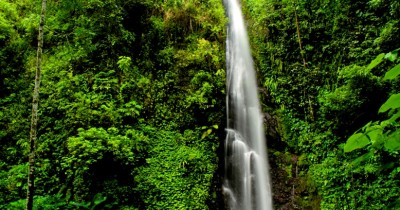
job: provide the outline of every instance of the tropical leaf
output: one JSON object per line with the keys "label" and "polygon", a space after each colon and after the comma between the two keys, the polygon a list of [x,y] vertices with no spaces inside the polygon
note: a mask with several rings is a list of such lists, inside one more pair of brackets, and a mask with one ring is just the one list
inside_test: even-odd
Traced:
{"label": "tropical leaf", "polygon": [[371,70],[382,62],[385,56],[385,54],[383,53],[381,54],[380,54],[372,61],[371,62],[367,67],[368,72],[370,70]]}
{"label": "tropical leaf", "polygon": [[388,111],[390,109],[395,109],[400,107],[400,93],[392,95],[391,95],[389,99],[380,107],[379,112],[380,113],[382,113]]}
{"label": "tropical leaf", "polygon": [[374,143],[379,141],[381,139],[383,132],[383,130],[381,126],[377,125],[378,126],[370,127],[366,132],[366,134],[371,142],[374,144]]}
{"label": "tropical leaf", "polygon": [[390,118],[391,119],[386,120],[390,123],[393,123],[397,121],[398,118],[399,120],[400,116],[400,111],[396,112],[398,113],[393,114]]}
{"label": "tropical leaf", "polygon": [[386,142],[384,146],[388,151],[393,151],[400,150],[400,129],[398,129],[389,136],[388,135],[388,140]]}
{"label": "tropical leaf", "polygon": [[385,80],[391,80],[397,77],[400,73],[400,64],[397,65],[393,68],[387,72],[386,73],[384,79]]}
{"label": "tropical leaf", "polygon": [[369,144],[370,144],[370,142],[367,136],[363,133],[356,133],[349,137],[349,138],[346,143],[344,147],[344,152],[350,152],[354,150],[362,148]]}

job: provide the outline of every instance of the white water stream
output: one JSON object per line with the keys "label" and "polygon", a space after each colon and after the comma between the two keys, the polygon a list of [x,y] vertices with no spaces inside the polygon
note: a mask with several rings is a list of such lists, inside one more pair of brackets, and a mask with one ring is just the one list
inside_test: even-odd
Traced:
{"label": "white water stream", "polygon": [[229,20],[227,43],[227,108],[228,122],[227,135],[225,145],[225,176],[223,186],[223,191],[228,209],[235,210],[272,210],[272,196],[269,178],[268,164],[266,150],[266,141],[263,126],[263,120],[258,99],[255,73],[249,45],[248,37],[239,3],[239,0],[224,0],[224,2]]}

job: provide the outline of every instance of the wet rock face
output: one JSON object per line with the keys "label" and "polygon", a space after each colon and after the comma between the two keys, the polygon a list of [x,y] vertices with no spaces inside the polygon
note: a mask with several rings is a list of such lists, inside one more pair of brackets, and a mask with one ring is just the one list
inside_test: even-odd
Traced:
{"label": "wet rock face", "polygon": [[316,210],[320,209],[320,199],[316,190],[312,185],[312,182],[307,175],[307,170],[308,166],[303,164],[297,155],[286,152],[284,153],[271,149],[269,152],[269,160],[271,169],[270,169],[272,184],[273,202],[275,210],[293,210],[302,209]]}
{"label": "wet rock face", "polygon": [[294,203],[293,190],[293,186],[296,185],[295,181],[296,181],[292,174],[290,169],[292,165],[287,159],[286,154],[274,151],[271,156],[270,154],[271,172],[272,186],[274,206],[277,210],[282,209],[280,210],[287,209],[296,209]]}
{"label": "wet rock face", "polygon": [[271,171],[272,182],[273,190],[273,200],[276,207],[279,206],[290,203],[291,199],[291,189],[290,185],[288,181],[288,175],[285,170],[280,169],[276,166],[270,166],[274,168]]}
{"label": "wet rock face", "polygon": [[264,113],[264,120],[267,139],[268,151],[268,155],[270,166],[270,172],[272,188],[274,209],[277,210],[289,210],[306,209],[315,210],[320,209],[320,199],[316,190],[312,185],[312,182],[307,175],[308,166],[305,160],[305,155],[302,156],[288,152],[287,151],[292,149],[281,138],[279,126],[279,122],[276,116],[271,115],[267,113]]}
{"label": "wet rock face", "polygon": [[266,133],[274,139],[278,138],[279,140],[278,125],[278,121],[276,117],[271,115],[268,113],[264,113],[264,122]]}

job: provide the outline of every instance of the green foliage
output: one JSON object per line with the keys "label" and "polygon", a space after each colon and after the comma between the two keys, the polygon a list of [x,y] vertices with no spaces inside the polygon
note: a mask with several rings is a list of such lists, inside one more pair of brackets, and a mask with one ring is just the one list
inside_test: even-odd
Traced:
{"label": "green foliage", "polygon": [[[65,209],[70,209],[72,208],[68,208],[66,202],[61,199],[61,195],[57,195],[53,196],[34,196],[34,204],[33,209],[38,210]],[[4,208],[5,209],[9,209],[22,210],[26,208],[26,199],[22,199],[17,201],[11,202],[8,204],[4,206],[0,206]]]}
{"label": "green foliage", "polygon": [[125,74],[128,73],[129,70],[131,65],[131,58],[129,57],[124,56],[120,56],[118,61],[117,63],[119,68],[123,71],[124,71]]}
{"label": "green foliage", "polygon": [[4,204],[11,200],[15,199],[16,197],[23,196],[26,192],[26,186],[27,168],[27,164],[15,165],[10,166],[6,167],[6,165],[3,161],[0,165],[1,166],[0,179],[0,194],[1,192],[0,204]]}
{"label": "green foliage", "polygon": [[[104,191],[106,196],[112,200],[122,204],[133,202],[125,199],[118,198],[117,195],[128,198],[134,191],[134,186],[133,177],[129,177],[144,156],[143,152],[147,150],[147,145],[149,140],[142,132],[131,129],[125,131],[125,135],[119,135],[118,128],[110,128],[106,130],[99,128],[92,128],[88,130],[79,129],[79,133],[77,137],[70,137],[67,142],[68,153],[62,158],[61,165],[68,181],[64,187],[68,189],[66,193],[68,199],[72,199],[80,201],[88,199],[93,191]],[[122,183],[113,181],[113,177],[119,177],[125,179]],[[111,190],[112,186],[116,189]],[[88,203],[86,205],[92,204]]]}
{"label": "green foliage", "polygon": [[[79,209],[86,209],[95,210],[97,206],[98,206],[104,202],[105,200],[106,202],[107,197],[104,197],[100,194],[96,194],[91,202],[87,202],[81,203],[71,202],[71,205],[74,206]],[[79,208],[80,207],[82,208]]]}
{"label": "green foliage", "polygon": [[171,132],[161,131],[151,134],[157,136],[150,145],[149,156],[146,160],[146,164],[139,169],[139,173],[135,178],[138,184],[138,189],[147,209],[163,209],[167,208],[180,209],[207,209],[205,202],[212,197],[208,191],[213,176],[213,172],[216,168],[215,162],[213,163],[208,160],[215,159],[215,153],[216,149],[209,140],[216,138],[210,135],[204,140],[200,140],[200,133],[186,130],[183,135]]}
{"label": "green foliage", "polygon": [[[399,182],[394,176],[387,179],[379,175],[389,172],[392,174],[397,174],[398,161],[395,161],[398,154],[397,150],[400,150],[399,135],[400,125],[397,120],[399,117],[398,94],[392,94],[389,98],[379,109],[379,113],[383,113],[388,112],[389,119],[367,123],[364,127],[349,137],[344,145],[344,152],[348,153],[353,151],[362,149],[367,150],[367,153],[355,154],[354,160],[350,162],[350,170],[346,168],[342,170],[349,170],[349,174],[343,177],[352,177],[358,174],[363,174],[376,177],[376,178],[365,180],[357,180],[355,185],[353,183],[353,177],[345,184],[348,186],[380,186],[382,182],[386,183]],[[384,200],[390,200],[389,204],[390,208],[398,207],[398,203],[395,199],[396,190],[388,188],[382,191],[366,195],[374,197],[374,208],[382,208],[387,206]],[[341,208],[335,200],[336,204],[328,200],[331,196],[327,196],[322,206],[326,205],[325,208]],[[341,204],[351,202],[347,205],[354,206],[360,206],[360,199],[353,201],[341,201]],[[382,59],[382,54],[369,64],[377,67],[376,62]],[[349,194],[355,196],[355,193],[361,192],[353,188]],[[391,60],[395,60],[390,54],[386,54],[385,58]],[[341,160],[347,162],[353,158],[351,158]],[[315,177],[318,182],[322,182],[319,178]],[[332,196],[337,199],[340,195]],[[395,67],[388,72],[390,72],[398,67]],[[382,80],[388,80],[386,76]],[[323,189],[324,192],[329,190]],[[365,205],[363,202],[361,205]]]}
{"label": "green foliage", "polygon": [[[392,152],[396,151],[400,149],[400,142],[399,138],[400,126],[398,120],[400,113],[400,93],[393,94],[383,104],[379,109],[378,113],[384,113],[389,111],[388,115],[389,119],[379,122],[369,123],[363,128],[361,133],[356,133],[349,137],[344,147],[345,152],[350,152],[356,149],[360,149],[366,147],[369,143],[373,143],[373,147],[379,147],[384,143],[384,148],[388,151]],[[399,64],[386,73],[383,80],[391,80],[395,79],[398,74],[393,73],[397,71]],[[384,57],[390,58],[393,53],[389,53]],[[382,57],[381,55],[377,57]]]}
{"label": "green foliage", "polygon": [[[106,197],[102,197],[101,194],[97,194],[94,196],[92,201],[80,203],[76,202],[67,203],[66,201],[62,199],[62,195],[58,194],[52,196],[35,196],[34,199],[35,202],[33,208],[35,210],[46,210],[77,209],[81,210],[88,209],[92,210],[99,209],[100,205],[106,200]],[[0,205],[0,208],[18,210],[22,210],[26,208],[26,199],[20,199],[22,200],[15,201],[3,206]]]}
{"label": "green foliage", "polygon": [[[149,199],[158,196],[152,192],[151,184],[158,182],[155,178],[148,182],[139,183],[134,180],[150,171],[157,171],[159,176],[164,176],[159,169],[160,165],[147,163],[146,159],[164,160],[167,155],[181,154],[178,159],[168,159],[170,165],[178,165],[185,161],[185,173],[175,174],[171,172],[164,177],[172,185],[173,191],[165,192],[162,202],[178,206],[187,205],[203,209],[214,199],[216,188],[212,183],[217,162],[215,151],[218,146],[215,135],[222,135],[224,130],[217,127],[223,120],[225,79],[224,62],[225,16],[222,2],[218,0],[162,1],[113,0],[49,1],[45,30],[42,81],[39,109],[39,136],[37,148],[36,192],[35,203],[49,209],[51,204],[60,209],[91,209],[118,209],[157,208],[157,201]],[[0,3],[0,141],[3,149],[0,153],[0,206],[22,206],[25,195],[26,169],[24,162],[26,158],[32,84],[34,75],[39,6],[38,2],[21,0],[13,1],[5,0]],[[161,138],[156,135],[156,131],[169,136],[166,144],[171,150],[162,151]],[[173,185],[172,179],[182,180],[181,184]],[[172,192],[179,192],[179,199]],[[100,191],[103,197],[95,197]],[[183,204],[180,198],[187,198]],[[100,204],[104,195],[106,200]]]}
{"label": "green foliage", "polygon": [[[221,0],[149,1],[123,0],[74,0],[48,2],[40,109],[35,205],[39,208],[82,209],[95,207],[105,209],[216,209],[216,176],[218,139],[223,138],[225,86],[225,27],[227,22]],[[398,163],[400,110],[398,103],[399,66],[393,66],[388,61],[399,63],[398,50],[373,58],[380,53],[398,48],[400,13],[400,4],[396,1],[383,0],[359,1],[311,1],[243,0],[242,4],[247,21],[262,97],[263,109],[273,111],[279,116],[277,128],[288,147],[278,149],[300,154],[311,167],[302,167],[299,180],[311,178],[321,197],[321,209],[372,209],[398,208],[398,201],[399,169]],[[37,1],[15,0],[3,0],[0,5],[0,144],[0,208],[10,209],[22,207],[25,190],[27,145],[32,84],[34,74],[39,5]],[[297,24],[300,32],[301,50],[298,43]],[[293,169],[291,164],[285,168],[288,172]],[[346,141],[356,131],[355,136]]]}
{"label": "green foliage", "polygon": [[[352,162],[345,159],[342,155],[338,154],[337,157],[332,156],[325,159],[322,163],[313,165],[310,169],[312,178],[319,188],[319,194],[323,197],[320,208],[323,209],[356,209],[360,207],[368,209],[395,209],[399,207],[395,202],[400,189],[391,187],[397,185],[400,181],[395,177],[398,176],[397,167],[389,167],[385,163],[385,158],[377,154],[372,153],[363,157],[362,161],[356,159]],[[380,173],[380,177],[375,175]]]}
{"label": "green foliage", "polygon": [[[399,91],[398,67],[389,62],[398,63],[398,50],[383,54],[399,47],[398,41],[400,37],[398,32],[400,17],[400,3],[388,0],[372,1],[317,1],[306,0],[294,1],[246,0],[242,2],[248,25],[253,54],[260,79],[263,109],[277,116],[278,125],[272,125],[281,134],[272,139],[268,139],[273,148],[305,156],[311,167],[302,170],[311,178],[311,185],[315,186],[321,198],[319,209],[398,209],[398,189],[394,189],[391,185],[397,186],[399,181],[398,172],[398,123],[399,116],[396,98]],[[382,109],[383,113],[377,112],[384,103]]]}

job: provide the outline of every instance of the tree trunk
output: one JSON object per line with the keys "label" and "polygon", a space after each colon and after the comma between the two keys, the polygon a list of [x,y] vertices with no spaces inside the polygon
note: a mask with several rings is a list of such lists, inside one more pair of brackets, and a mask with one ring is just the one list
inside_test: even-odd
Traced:
{"label": "tree trunk", "polygon": [[303,54],[303,50],[302,46],[300,33],[299,22],[297,12],[298,1],[297,0],[297,4],[295,4],[295,8],[294,9],[295,13],[295,17],[297,32],[298,40],[300,51],[301,56],[303,60],[303,63],[304,67],[307,67],[307,64],[305,58]]}
{"label": "tree trunk", "polygon": [[31,122],[30,137],[29,167],[28,172],[28,179],[27,197],[26,210],[32,210],[33,206],[34,183],[35,155],[35,151],[37,135],[38,113],[39,91],[40,87],[41,75],[42,49],[43,45],[43,29],[45,17],[46,5],[46,0],[42,0],[42,6],[39,27],[38,41],[37,58],[36,69],[35,82],[35,86],[33,91],[32,112]]}

